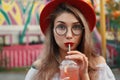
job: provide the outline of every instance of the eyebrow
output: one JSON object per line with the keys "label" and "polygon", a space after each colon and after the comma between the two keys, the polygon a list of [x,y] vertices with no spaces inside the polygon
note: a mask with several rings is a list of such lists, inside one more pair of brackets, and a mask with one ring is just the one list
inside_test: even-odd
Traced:
{"label": "eyebrow", "polygon": [[[61,21],[57,21],[57,23],[60,22],[60,23],[64,23],[65,25],[65,22]],[[79,24],[77,23],[82,24],[79,22],[73,22],[73,24]]]}
{"label": "eyebrow", "polygon": [[65,24],[66,23],[62,21],[58,21],[55,23],[60,23],[58,22],[63,23]]}

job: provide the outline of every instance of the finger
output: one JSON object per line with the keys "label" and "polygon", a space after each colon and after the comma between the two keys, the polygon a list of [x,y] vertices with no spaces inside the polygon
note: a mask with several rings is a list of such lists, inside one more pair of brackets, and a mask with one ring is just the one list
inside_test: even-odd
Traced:
{"label": "finger", "polygon": [[64,58],[69,59],[70,59],[75,61],[78,65],[82,65],[81,68],[81,69],[89,67],[88,66],[88,58],[83,54],[72,54],[74,55],[69,55]]}
{"label": "finger", "polygon": [[84,69],[88,68],[88,58],[87,57],[83,57],[83,66],[80,68]]}
{"label": "finger", "polygon": [[63,79],[60,80],[69,80],[71,78],[69,77],[66,77]]}
{"label": "finger", "polygon": [[71,54],[83,54],[81,52],[77,51],[70,51],[66,53],[70,55]]}
{"label": "finger", "polygon": [[84,59],[82,58],[86,56],[85,55],[80,53],[76,54],[78,53],[74,54],[73,54],[65,56],[66,59],[69,59],[80,60],[82,61]]}

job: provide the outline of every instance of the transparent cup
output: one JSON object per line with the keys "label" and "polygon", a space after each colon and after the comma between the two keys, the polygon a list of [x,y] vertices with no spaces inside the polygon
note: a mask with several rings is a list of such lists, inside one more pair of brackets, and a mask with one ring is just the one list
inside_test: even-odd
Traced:
{"label": "transparent cup", "polygon": [[63,60],[60,66],[60,80],[80,80],[79,75],[79,66],[76,64],[78,63],[76,63],[72,60]]}

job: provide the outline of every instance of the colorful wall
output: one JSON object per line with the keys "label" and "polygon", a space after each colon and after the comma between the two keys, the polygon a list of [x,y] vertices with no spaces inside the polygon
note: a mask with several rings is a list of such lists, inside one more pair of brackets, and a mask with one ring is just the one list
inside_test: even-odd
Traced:
{"label": "colorful wall", "polygon": [[[18,27],[18,30],[20,30],[19,27],[21,26],[23,28],[20,35],[17,36],[21,36],[18,38],[19,42],[19,43],[23,43],[24,37],[25,39],[26,31],[29,31],[28,26],[33,26],[31,25],[35,26],[36,30],[37,29],[36,27],[37,25],[39,29],[39,17],[40,13],[44,6],[49,0],[0,0],[0,29],[1,29],[0,31],[4,31],[2,30],[8,28],[6,29],[10,29],[7,27],[11,27],[13,28]],[[4,34],[1,34],[2,37],[5,33],[8,34],[5,31]],[[10,33],[13,34],[13,33],[14,32]]]}
{"label": "colorful wall", "polygon": [[28,22],[29,22],[30,25],[35,25],[39,24],[39,16],[42,9],[48,0],[44,1],[46,0],[35,0],[34,2],[31,0],[0,0],[0,25],[23,25]]}

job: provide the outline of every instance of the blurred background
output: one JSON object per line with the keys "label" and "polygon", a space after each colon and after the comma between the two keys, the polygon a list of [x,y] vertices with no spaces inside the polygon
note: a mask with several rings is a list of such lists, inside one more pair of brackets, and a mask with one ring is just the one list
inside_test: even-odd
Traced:
{"label": "blurred background", "polygon": [[[44,36],[39,26],[39,16],[41,11],[44,7],[50,0],[0,0],[0,80],[24,80],[26,74],[28,70],[32,64],[37,58],[40,54],[42,50],[44,42]],[[86,1],[92,6],[94,7],[96,13],[97,21],[96,27],[93,32],[92,34],[95,46],[98,53],[104,57],[115,75],[116,79],[116,80],[120,80],[120,0],[84,0]]]}

